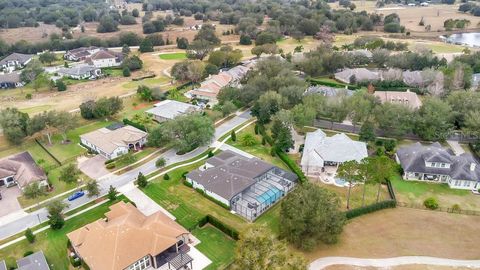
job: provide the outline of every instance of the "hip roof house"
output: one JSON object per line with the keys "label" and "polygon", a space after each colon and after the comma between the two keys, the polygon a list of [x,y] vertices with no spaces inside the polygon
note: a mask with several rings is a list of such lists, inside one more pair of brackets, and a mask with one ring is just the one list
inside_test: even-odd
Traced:
{"label": "hip roof house", "polygon": [[366,143],[353,140],[343,133],[337,134],[329,138],[322,130],[319,129],[314,132],[308,132],[306,136],[301,164],[302,170],[306,175],[314,175],[320,173],[324,166],[337,166],[345,162],[353,160],[360,161],[368,156]]}
{"label": "hip roof house", "polygon": [[124,270],[163,269],[167,270],[174,269],[182,269],[186,266],[191,264],[193,260],[188,253],[190,249],[188,245],[190,238],[189,232],[166,215],[159,211],[147,217],[131,204],[122,201],[111,206],[110,211],[105,214],[105,219],[98,220],[67,234],[69,240],[75,253],[88,265],[90,270]]}
{"label": "hip roof house", "polygon": [[205,166],[188,173],[186,177],[188,182],[195,188],[203,190],[205,194],[226,205],[231,209],[249,220],[254,220],[282,197],[292,190],[298,179],[296,175],[281,169],[273,165],[256,158],[247,158],[231,151],[227,150],[207,160]]}
{"label": "hip roof house", "polygon": [[422,103],[417,94],[408,90],[404,92],[394,91],[375,91],[373,95],[379,99],[381,103],[385,103],[386,102],[404,105],[412,109],[419,109],[422,105]]}
{"label": "hip roof house", "polygon": [[81,143],[85,146],[98,153],[108,159],[112,159],[127,153],[130,149],[135,150],[141,149],[146,143],[148,134],[140,129],[130,126],[125,126],[121,124],[115,124],[110,126],[96,130],[86,134],[80,135]]}
{"label": "hip roof house", "polygon": [[410,180],[424,181],[442,183],[447,183],[451,188],[460,189],[479,189],[480,169],[479,164],[473,156],[465,153],[457,156],[449,149],[444,148],[437,142],[427,146],[417,143],[398,149],[396,156],[396,160],[402,167],[404,171],[403,179]]}
{"label": "hip roof house", "polygon": [[47,186],[47,177],[44,171],[37,165],[32,157],[29,152],[23,152],[18,154],[12,155],[2,159],[0,159],[0,187],[5,186],[9,187],[16,185],[22,190],[31,183],[35,182],[39,182],[43,186]]}
{"label": "hip roof house", "polygon": [[20,74],[15,72],[10,72],[12,73],[0,74],[0,89],[13,88],[21,87],[25,84],[21,81],[20,76]]}
{"label": "hip roof house", "polygon": [[25,67],[32,59],[34,55],[30,54],[13,53],[0,60],[0,70],[6,70],[7,72],[11,72],[17,69]]}
{"label": "hip roof house", "polygon": [[171,120],[178,116],[194,112],[199,111],[201,107],[187,103],[177,101],[173,100],[165,100],[155,104],[153,108],[146,111],[146,113],[152,115],[155,120],[159,122],[163,122],[166,121]]}

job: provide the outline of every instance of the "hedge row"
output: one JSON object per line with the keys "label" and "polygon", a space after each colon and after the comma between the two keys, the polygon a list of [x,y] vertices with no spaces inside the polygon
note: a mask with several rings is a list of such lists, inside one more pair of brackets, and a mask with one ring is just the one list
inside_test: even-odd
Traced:
{"label": "hedge row", "polygon": [[307,182],[307,178],[299,166],[285,153],[280,150],[277,150],[276,153],[283,162],[299,177],[299,181],[302,183]]}
{"label": "hedge row", "polygon": [[386,201],[381,201],[377,203],[372,204],[362,207],[346,211],[345,214],[347,219],[351,219],[356,217],[370,213],[384,209],[391,208],[395,208],[396,206],[396,201],[394,200],[384,200]]}
{"label": "hedge row", "polygon": [[133,78],[132,81],[139,81],[149,78],[153,78],[157,75],[154,74],[150,74],[152,75],[148,75],[136,78]]}
{"label": "hedge row", "polygon": [[235,240],[239,240],[239,232],[235,229],[225,224],[221,221],[214,217],[209,214],[208,214],[200,220],[197,224],[198,227],[202,227],[209,223]]}
{"label": "hedge row", "polygon": [[347,87],[350,90],[357,90],[361,88],[360,86],[354,85],[350,85],[339,83],[329,81],[325,81],[317,79],[310,79],[308,80],[311,85],[321,85],[338,88],[343,88]]}
{"label": "hedge row", "polygon": [[136,122],[134,122],[128,119],[124,118],[123,121],[123,122],[125,125],[129,125],[137,128],[143,131],[147,131],[146,130],[145,126]]}

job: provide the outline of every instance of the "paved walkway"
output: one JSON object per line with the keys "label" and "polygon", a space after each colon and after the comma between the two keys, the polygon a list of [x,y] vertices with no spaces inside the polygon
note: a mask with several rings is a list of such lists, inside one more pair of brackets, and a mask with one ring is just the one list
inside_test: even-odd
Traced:
{"label": "paved walkway", "polygon": [[458,156],[466,152],[464,150],[462,147],[459,143],[458,141],[447,140],[447,142],[455,154],[456,155]]}
{"label": "paved walkway", "polygon": [[423,256],[404,256],[402,257],[398,257],[379,259],[367,259],[347,257],[325,257],[316,260],[309,265],[309,270],[320,270],[332,265],[349,265],[365,267],[390,267],[402,265],[410,265],[414,264],[425,265],[440,266],[465,267],[475,269],[480,269],[480,260],[457,260]]}
{"label": "paved walkway", "polygon": [[145,215],[148,216],[158,211],[161,211],[173,220],[175,220],[175,217],[162,207],[141,191],[131,182],[131,183],[125,185],[121,187],[118,191],[122,193],[130,200],[135,203],[136,207]]}

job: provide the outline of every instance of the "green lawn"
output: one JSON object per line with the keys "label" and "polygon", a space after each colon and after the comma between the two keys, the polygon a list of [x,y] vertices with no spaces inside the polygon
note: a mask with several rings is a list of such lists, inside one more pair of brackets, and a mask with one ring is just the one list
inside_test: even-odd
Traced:
{"label": "green lawn", "polygon": [[182,60],[187,58],[186,53],[184,52],[180,52],[176,53],[172,53],[162,54],[159,55],[160,59],[165,60]]}
{"label": "green lawn", "polygon": [[135,81],[131,81],[123,84],[122,87],[128,89],[136,89],[138,86],[143,85],[150,87],[157,87],[164,84],[168,83],[171,80],[167,77],[161,76],[163,77],[153,78],[148,78],[143,80]]}
{"label": "green lawn", "polygon": [[76,157],[86,152],[86,149],[82,148],[79,144],[80,140],[80,135],[93,131],[100,128],[105,127],[113,123],[112,121],[96,121],[92,122],[88,122],[87,124],[67,132],[67,136],[70,141],[69,143],[62,143],[63,138],[61,134],[57,134],[52,137],[52,145],[48,145],[48,142],[45,137],[41,139],[42,144],[47,148],[49,152],[53,154],[62,164],[67,161],[70,161]]}
{"label": "green lawn", "polygon": [[208,270],[212,270],[223,269],[227,266],[233,261],[236,242],[232,239],[216,228],[210,225],[207,225],[201,228],[198,228],[192,231],[192,234],[202,242],[195,247],[213,262],[205,269]]}
{"label": "green lawn", "polygon": [[30,107],[26,108],[18,109],[22,112],[26,113],[30,115],[46,111],[50,110],[52,106],[50,105],[40,105],[38,106]]}
{"label": "green lawn", "polygon": [[278,202],[278,203],[269,209],[260,216],[255,222],[257,224],[265,226],[271,230],[273,234],[277,236],[279,235],[280,221],[280,216],[281,202]]}
{"label": "green lawn", "polygon": [[1,158],[18,153],[25,151],[28,151],[32,156],[36,162],[40,165],[45,168],[50,168],[54,167],[58,165],[52,157],[42,148],[34,141],[28,141],[19,146],[8,145],[7,143],[0,148],[0,158]]}
{"label": "green lawn", "polygon": [[123,72],[122,68],[103,68],[102,71],[103,74],[115,77],[123,77]]}
{"label": "green lawn", "polygon": [[[127,167],[132,164],[139,161],[144,158],[151,154],[157,150],[159,150],[157,148],[147,147],[142,150],[133,154],[134,158],[135,156],[135,161],[131,163],[127,163],[121,159],[114,161],[113,164],[115,164],[115,167],[111,169],[113,171]],[[123,173],[129,170],[125,170],[120,173]]]}
{"label": "green lawn", "polygon": [[[15,260],[22,258],[24,253],[28,251],[35,251],[43,250],[52,270],[63,270],[71,268],[68,260],[67,247],[67,239],[66,234],[103,217],[112,203],[108,202],[69,220],[68,220],[63,228],[56,231],[49,229],[36,235],[36,240],[32,245],[25,240],[24,240],[1,250],[0,251],[0,258],[5,259],[7,263],[7,267],[12,267],[16,266]],[[118,198],[123,200],[127,198],[122,196]]]}

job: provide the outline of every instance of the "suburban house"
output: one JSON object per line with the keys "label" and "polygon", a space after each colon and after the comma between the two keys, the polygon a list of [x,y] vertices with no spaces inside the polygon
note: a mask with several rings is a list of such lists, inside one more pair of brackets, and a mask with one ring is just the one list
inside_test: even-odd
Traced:
{"label": "suburban house", "polygon": [[62,68],[57,72],[60,76],[75,79],[77,80],[88,79],[92,78],[93,79],[98,77],[101,76],[101,69],[96,67],[92,65],[84,64],[80,64],[67,68]]}
{"label": "suburban house", "polygon": [[366,143],[353,140],[343,133],[342,133],[329,137],[321,130],[319,129],[313,132],[308,132],[306,136],[301,164],[302,170],[306,175],[318,175],[323,172],[325,166],[337,166],[345,162],[354,160],[359,162],[368,156],[367,147]]}
{"label": "suburban house", "polygon": [[0,74],[0,89],[15,88],[24,86],[24,83],[22,82],[20,78],[20,74],[15,72],[11,72],[13,73]]}
{"label": "suburban house", "polygon": [[188,253],[190,249],[190,233],[159,210],[150,216],[146,216],[131,204],[122,201],[109,207],[110,211],[105,214],[105,218],[95,221],[67,234],[73,252],[92,270],[111,270],[176,269],[192,269],[192,258]]}
{"label": "suburban house", "polygon": [[95,53],[101,50],[101,48],[93,46],[89,46],[91,47],[82,47],[70,50],[67,51],[64,55],[64,59],[71,61],[82,61],[89,57]]}
{"label": "suburban house", "polygon": [[15,270],[50,270],[50,269],[43,251],[38,251],[21,259],[17,260],[17,265],[19,267]]}
{"label": "suburban house", "polygon": [[38,166],[29,152],[23,152],[0,159],[0,187],[7,187],[18,186],[22,190],[31,183],[35,182],[39,182],[41,186],[47,186],[48,184],[46,175],[43,169]]}
{"label": "suburban house", "polygon": [[238,65],[224,72],[230,75],[232,79],[231,80],[230,84],[234,85],[239,84],[241,79],[245,76],[250,69],[249,67],[242,65]]}
{"label": "suburban house", "polygon": [[394,91],[376,91],[374,92],[374,96],[378,98],[382,104],[383,103],[388,102],[397,104],[401,104],[406,106],[412,109],[419,109],[422,105],[422,103],[417,94],[408,90],[404,92]]}
{"label": "suburban house", "polygon": [[366,49],[357,49],[359,50],[346,51],[345,53],[355,56],[361,56],[371,59],[373,55],[372,52]]}
{"label": "suburban house", "polygon": [[20,69],[24,67],[32,60],[33,56],[33,55],[29,54],[13,53],[0,60],[0,70],[3,70],[8,73],[18,69]]}
{"label": "suburban house", "polygon": [[89,56],[85,61],[85,62],[98,68],[116,67],[121,65],[123,60],[123,54],[114,52],[106,49],[102,49],[98,51]]}
{"label": "suburban house", "polygon": [[[17,266],[16,270],[50,270],[50,268],[48,264],[44,254],[43,251],[39,251],[25,257],[21,259],[17,260]],[[6,264],[5,261],[0,261],[0,270],[7,270]]]}
{"label": "suburban house", "polygon": [[232,80],[232,76],[223,71],[218,74],[210,75],[205,81],[201,82],[200,87],[194,89],[187,92],[185,95],[190,98],[195,98],[203,101],[207,101],[207,103],[214,104],[218,103],[217,96],[221,89],[229,84]]}
{"label": "suburban house", "polygon": [[113,125],[103,128],[81,135],[80,138],[82,145],[91,149],[107,159],[113,159],[127,153],[131,150],[138,151],[147,143],[147,133],[139,129],[132,126],[120,124],[113,124]]}
{"label": "suburban house", "polygon": [[181,102],[173,100],[165,100],[154,104],[154,108],[147,110],[146,113],[152,115],[153,119],[158,122],[162,122],[174,119],[175,117],[186,114],[195,112],[200,111],[200,107],[192,104]]}
{"label": "suburban house", "polygon": [[305,95],[315,94],[319,94],[328,97],[335,97],[341,95],[349,96],[353,95],[354,91],[348,89],[342,88],[336,88],[327,86],[319,85],[315,85],[307,88],[304,94]]}
{"label": "suburban house", "polygon": [[404,173],[402,178],[406,180],[425,181],[439,183],[447,183],[451,188],[460,189],[478,189],[480,186],[480,169],[479,164],[475,158],[470,154],[465,153],[457,156],[449,149],[445,148],[438,142],[428,145],[423,145],[418,142],[417,143],[397,149],[396,160],[402,166]]}
{"label": "suburban house", "polygon": [[186,176],[187,181],[192,184],[193,188],[202,190],[207,195],[222,203],[227,206],[232,210],[251,221],[254,220],[270,207],[277,202],[290,191],[291,191],[297,182],[298,177],[292,173],[265,162],[257,158],[247,158],[229,150],[227,150],[207,160],[204,166],[189,173]]}
{"label": "suburban house", "polygon": [[379,72],[370,70],[365,68],[356,68],[348,69],[348,68],[334,74],[335,78],[335,79],[341,82],[349,84],[353,81],[357,82],[364,81],[372,81],[379,80],[380,78]]}

